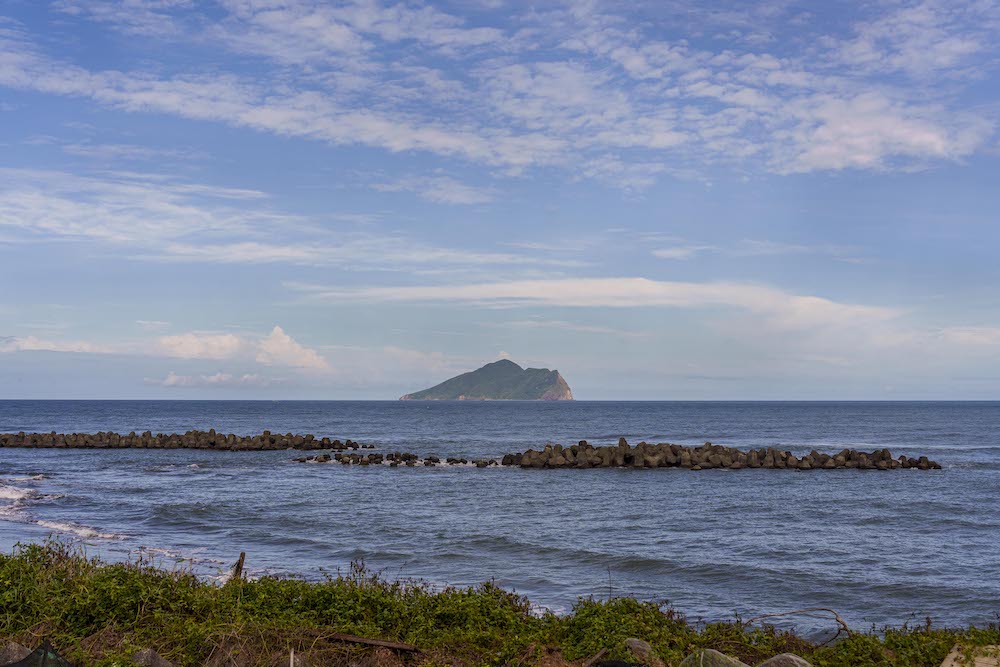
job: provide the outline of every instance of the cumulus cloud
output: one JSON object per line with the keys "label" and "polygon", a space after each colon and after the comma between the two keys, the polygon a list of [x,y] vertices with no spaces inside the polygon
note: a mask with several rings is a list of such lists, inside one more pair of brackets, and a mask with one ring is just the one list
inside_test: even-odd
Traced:
{"label": "cumulus cloud", "polygon": [[279,326],[275,326],[271,333],[257,344],[256,359],[259,363],[271,366],[277,365],[294,367],[315,370],[329,370],[329,365],[327,360],[314,350],[304,346],[293,339]]}

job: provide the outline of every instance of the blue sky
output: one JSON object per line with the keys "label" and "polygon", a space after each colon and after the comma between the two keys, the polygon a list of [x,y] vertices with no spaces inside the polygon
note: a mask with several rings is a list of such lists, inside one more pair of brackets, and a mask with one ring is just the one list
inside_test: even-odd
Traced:
{"label": "blue sky", "polygon": [[1000,135],[1000,5],[993,1],[751,2],[412,2],[277,0],[5,0],[0,12],[0,398],[393,398],[501,357],[561,370],[580,399],[987,399],[1000,397]]}

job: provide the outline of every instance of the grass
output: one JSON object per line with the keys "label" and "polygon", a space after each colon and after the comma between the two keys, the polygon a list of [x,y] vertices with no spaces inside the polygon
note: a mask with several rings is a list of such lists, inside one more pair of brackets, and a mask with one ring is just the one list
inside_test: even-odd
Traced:
{"label": "grass", "polygon": [[[21,545],[12,554],[0,555],[0,641],[14,640],[33,647],[46,638],[75,665],[129,665],[132,653],[149,646],[177,665],[247,666],[287,664],[290,649],[310,660],[309,664],[396,667],[407,665],[504,665],[558,667],[607,649],[606,659],[628,659],[623,641],[631,636],[647,640],[670,667],[698,648],[713,648],[753,664],[784,651],[801,655],[818,667],[937,667],[955,644],[973,647],[1000,643],[1000,627],[937,630],[928,625],[857,633],[828,646],[818,646],[789,632],[770,627],[745,628],[738,621],[693,625],[671,608],[623,597],[609,600],[581,599],[568,616],[534,615],[528,600],[487,583],[476,587],[433,590],[420,583],[387,581],[359,566],[322,582],[268,577],[213,585],[186,572],[167,571],[143,560],[126,563],[103,563],[64,543]],[[421,652],[412,654],[334,641],[329,634],[336,632],[404,642],[418,646]]]}

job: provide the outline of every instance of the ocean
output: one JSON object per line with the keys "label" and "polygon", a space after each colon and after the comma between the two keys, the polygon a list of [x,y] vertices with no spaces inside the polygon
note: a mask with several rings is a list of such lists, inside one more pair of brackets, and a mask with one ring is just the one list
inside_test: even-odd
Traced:
{"label": "ocean", "polygon": [[[925,622],[951,626],[995,622],[1000,612],[1000,402],[620,402],[0,401],[0,432],[168,431],[208,429],[245,434],[266,430],[353,439],[386,450],[470,458],[494,457],[551,442],[613,444],[622,435],[631,442],[715,443],[738,447],[774,446],[793,451],[890,448],[894,455],[927,455],[943,464],[943,471],[830,471],[631,469],[545,470],[461,467],[355,467],[293,463],[296,452],[217,452],[186,450],[0,449],[0,550],[53,537],[79,542],[90,554],[118,560],[144,553],[166,567],[189,567],[204,578],[221,577],[244,550],[249,574],[319,578],[360,561],[387,577],[462,586],[489,580],[529,597],[538,608],[567,613],[579,597],[631,596],[668,603],[694,620],[707,621],[819,606],[834,608],[856,628]],[[806,633],[820,633],[831,626],[816,619],[787,621]]]}

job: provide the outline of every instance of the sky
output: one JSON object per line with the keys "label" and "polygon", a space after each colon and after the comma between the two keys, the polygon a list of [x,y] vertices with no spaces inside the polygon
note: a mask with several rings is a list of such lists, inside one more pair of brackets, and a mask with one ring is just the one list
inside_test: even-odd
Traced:
{"label": "sky", "polygon": [[557,1],[459,0],[444,2],[269,0],[3,0],[0,4],[0,398],[392,399],[500,358],[561,371],[578,399],[998,399],[1000,393],[1000,3],[990,0],[823,2]]}

